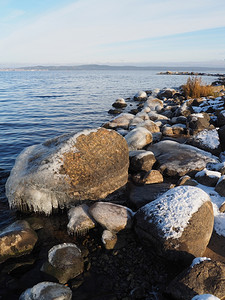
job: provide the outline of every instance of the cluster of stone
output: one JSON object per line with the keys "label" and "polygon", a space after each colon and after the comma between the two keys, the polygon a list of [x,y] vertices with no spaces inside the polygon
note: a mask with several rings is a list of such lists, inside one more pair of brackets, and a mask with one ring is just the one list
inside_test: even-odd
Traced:
{"label": "cluster of stone", "polygon": [[[65,135],[25,149],[18,158],[6,185],[6,191],[10,206],[23,211],[41,212],[48,215],[56,209],[67,209],[68,217],[67,232],[75,241],[77,236],[84,236],[95,228],[100,228],[102,245],[108,250],[119,249],[123,244],[124,234],[134,233],[139,240],[163,259],[181,262],[187,267],[195,257],[203,257],[213,232],[214,217],[213,206],[209,195],[200,188],[200,184],[214,188],[221,196],[225,196],[225,164],[223,160],[223,152],[225,148],[225,98],[221,91],[221,96],[215,98],[185,99],[180,90],[170,89],[137,92],[134,98],[126,101],[120,97],[112,106],[124,111],[100,128],[69,135]],[[223,282],[225,266],[222,262],[205,260],[186,270],[171,282],[165,293],[176,299],[193,299],[196,295],[211,294],[221,299],[225,298],[225,290]],[[57,296],[65,293],[65,299],[71,299],[71,292],[67,287],[65,291],[62,285],[84,273],[84,259],[81,251],[76,243],[54,244],[48,252],[48,256],[40,271],[59,283],[54,289]],[[30,253],[37,242],[37,235],[25,221],[18,221],[0,232],[0,262]],[[48,295],[42,297],[50,297],[54,287],[45,282],[31,288],[22,295],[20,299],[37,299],[38,295]],[[221,213],[225,209],[221,206]]]}

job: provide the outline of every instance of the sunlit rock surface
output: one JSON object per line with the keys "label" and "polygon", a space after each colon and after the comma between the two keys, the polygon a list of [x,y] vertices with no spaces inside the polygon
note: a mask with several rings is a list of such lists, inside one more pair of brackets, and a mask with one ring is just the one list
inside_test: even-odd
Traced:
{"label": "sunlit rock surface", "polygon": [[114,131],[103,128],[99,128],[95,130],[85,130],[76,134],[71,134],[65,135],[49,140],[42,144],[35,145],[27,148],[21,153],[17,159],[14,167],[6,184],[6,193],[10,207],[21,210],[27,210],[49,214],[51,213],[53,209],[68,207],[82,200],[94,200],[103,199],[108,195],[123,186],[127,183],[129,159],[127,143],[121,135]]}

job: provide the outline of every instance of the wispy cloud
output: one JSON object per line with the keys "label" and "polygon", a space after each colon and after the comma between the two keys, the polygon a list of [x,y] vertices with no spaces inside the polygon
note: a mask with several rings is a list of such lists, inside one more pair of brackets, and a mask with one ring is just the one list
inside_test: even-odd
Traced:
{"label": "wispy cloud", "polygon": [[[187,1],[181,0],[116,0],[112,1],[98,0],[80,0],[73,3],[62,8],[39,16],[33,21],[20,28],[14,28],[8,36],[0,39],[0,59],[7,61],[21,61],[29,63],[35,62],[46,63],[71,63],[103,61],[113,61],[126,59],[128,56],[130,61],[137,61],[140,56],[144,54],[143,59],[151,60],[147,52],[161,60],[160,53],[163,53],[163,49],[158,48],[164,46],[164,52],[168,44],[162,45],[159,41],[149,40],[155,38],[168,37],[165,42],[169,43],[170,36],[181,35],[175,39],[182,38],[181,34],[215,28],[225,27],[225,4],[224,0],[217,0],[216,6],[214,0],[191,0]],[[170,59],[173,59],[172,50],[170,45]],[[185,51],[185,48],[179,47],[179,51]],[[191,54],[186,53],[187,58]],[[191,42],[190,36],[188,41]],[[174,59],[178,56],[175,54]]]}

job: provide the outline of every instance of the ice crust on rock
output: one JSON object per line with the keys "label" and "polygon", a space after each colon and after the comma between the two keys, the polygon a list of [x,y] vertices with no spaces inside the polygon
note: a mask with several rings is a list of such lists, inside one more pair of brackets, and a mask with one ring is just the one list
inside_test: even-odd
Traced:
{"label": "ice crust on rock", "polygon": [[204,257],[195,257],[197,258],[193,259],[192,264],[189,266],[192,268],[197,264],[199,264],[204,261],[208,260],[212,260],[210,258]]}
{"label": "ice crust on rock", "polygon": [[200,171],[195,174],[195,177],[198,177],[207,176],[211,178],[218,178],[218,180],[221,176],[221,173],[217,171],[212,171],[205,168],[206,169],[204,169],[201,171]]}
{"label": "ice crust on rock", "polygon": [[[167,239],[171,238],[176,239],[181,237],[182,233],[187,226],[190,219],[195,212],[207,201],[211,201],[209,195],[205,192],[199,188],[191,186],[179,186],[168,191],[157,199],[146,205],[142,208],[144,211],[146,220],[150,215],[154,220],[154,221],[158,226],[160,228],[164,238]],[[151,217],[148,222],[152,222]]]}
{"label": "ice crust on rock", "polygon": [[212,149],[216,149],[218,146],[219,148],[220,142],[218,133],[216,129],[210,130],[205,129],[203,130],[195,136],[195,140],[197,140],[207,147]]}
{"label": "ice crust on rock", "polygon": [[[57,267],[59,266],[55,264],[56,258],[55,258],[57,251],[61,250],[62,249],[66,248],[69,255],[70,254],[72,258],[72,256],[76,256],[77,258],[77,255],[81,256],[81,251],[75,244],[71,243],[65,243],[57,245],[56,245],[51,248],[48,253],[48,261],[52,266]],[[63,260],[63,257],[62,259],[62,264],[65,265],[67,264],[68,266],[72,263],[68,260],[68,261]]]}
{"label": "ice crust on rock", "polygon": [[[57,190],[58,196],[58,200],[55,195],[56,190],[52,193],[48,186],[46,186],[46,178],[48,179],[48,183],[54,182],[60,182],[60,178],[66,177],[66,175],[58,174],[62,163],[62,154],[71,151],[75,152],[79,151],[74,146],[78,137],[81,135],[88,135],[93,132],[97,132],[97,129],[92,129],[88,130],[85,130],[76,134],[66,134],[59,137],[48,140],[41,144],[35,145],[25,148],[17,158],[14,166],[6,183],[6,194],[11,208],[16,207],[21,207],[25,206],[21,197],[18,204],[18,197],[15,201],[14,192],[17,187],[17,193],[26,193],[27,197],[29,197],[30,201],[26,203],[28,210],[32,210],[35,212],[44,211],[47,215],[51,213],[52,209],[63,208],[63,201],[64,193]],[[33,186],[26,189],[22,184],[20,188],[21,177],[25,178],[30,176],[31,173],[37,173],[33,178]],[[35,182],[39,182],[39,187],[35,186]],[[44,160],[48,154],[48,161]],[[58,201],[62,197],[62,204]]]}
{"label": "ice crust on rock", "polygon": [[219,298],[213,295],[209,294],[201,294],[203,295],[198,295],[194,296],[191,300],[220,300]]}

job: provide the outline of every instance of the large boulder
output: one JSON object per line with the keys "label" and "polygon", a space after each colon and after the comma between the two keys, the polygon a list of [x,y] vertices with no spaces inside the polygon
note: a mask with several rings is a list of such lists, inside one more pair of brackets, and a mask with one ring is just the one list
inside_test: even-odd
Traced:
{"label": "large boulder", "polygon": [[[211,294],[221,299],[225,299],[225,264],[219,261],[203,260],[203,261],[190,267],[177,276],[169,285],[166,291],[173,299],[182,300],[191,300],[194,296],[198,295],[207,294]],[[199,298],[193,298],[196,299],[201,299]],[[208,298],[210,299],[214,299],[214,298]],[[209,299],[207,298],[203,298],[204,299]]]}
{"label": "large boulder", "polygon": [[69,207],[82,200],[96,200],[103,199],[108,195],[123,186],[127,183],[128,175],[129,157],[127,144],[125,140],[121,135],[114,131],[101,128],[94,130],[86,130],[76,134],[71,134],[65,135],[49,140],[42,144],[35,145],[27,148],[21,153],[17,159],[14,167],[6,184],[6,194],[9,201],[10,207],[22,210],[28,210],[50,214],[54,208],[60,208]]}
{"label": "large boulder", "polygon": [[135,229],[139,237],[144,240],[156,249],[157,252],[172,260],[189,260],[194,256],[202,256],[208,244],[213,230],[214,218],[212,204],[209,195],[199,188],[190,186],[179,186],[168,191],[157,199],[139,209],[135,215],[136,224]]}
{"label": "large boulder", "polygon": [[26,221],[22,220],[21,221],[17,221],[7,227],[0,232],[0,263],[1,263],[10,258],[17,257],[27,254],[29,254],[33,249],[37,241],[37,236],[35,232]]}
{"label": "large boulder", "polygon": [[72,298],[72,292],[70,288],[66,286],[57,283],[49,282],[41,282],[31,288],[27,289],[24,293],[23,292],[19,298],[19,300],[54,300],[58,299],[63,300],[71,300]]}
{"label": "large boulder", "polygon": [[182,176],[188,173],[200,171],[206,167],[207,163],[212,162],[217,163],[219,162],[218,158],[207,152],[192,146],[184,144],[179,144],[178,142],[167,140],[164,141],[161,141],[149,147],[148,146],[148,150],[153,152],[160,166],[160,171],[170,176]]}

